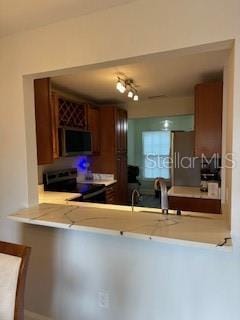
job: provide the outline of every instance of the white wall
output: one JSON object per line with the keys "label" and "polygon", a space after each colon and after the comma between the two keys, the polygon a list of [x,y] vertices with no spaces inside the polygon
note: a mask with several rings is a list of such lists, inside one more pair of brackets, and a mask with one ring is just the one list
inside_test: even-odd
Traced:
{"label": "white wall", "polygon": [[240,41],[235,41],[235,48],[233,60],[234,71],[233,74],[233,95],[232,99],[233,103],[233,127],[232,138],[233,142],[232,149],[234,159],[236,164],[232,171],[232,184],[231,189],[232,191],[230,195],[231,199],[231,222],[232,236],[239,248],[240,246],[240,221],[239,206],[240,184],[240,178],[239,180],[240,172],[240,138],[239,140],[240,134],[240,96],[239,92],[240,84]]}
{"label": "white wall", "polygon": [[223,81],[224,85],[223,90],[223,125],[222,148],[222,168],[221,172],[222,182],[221,190],[222,210],[224,214],[228,217],[229,222],[231,222],[231,201],[232,187],[231,189],[232,181],[232,168],[231,170],[232,163],[228,159],[233,157],[226,156],[232,154],[232,138],[233,116],[233,92],[234,70],[234,50],[231,51],[224,67],[224,77]]}
{"label": "white wall", "polygon": [[[239,153],[240,109],[239,93],[240,53],[240,4],[238,0],[179,1],[139,0],[124,6],[114,8],[79,18],[61,22],[0,40],[0,93],[1,97],[0,118],[0,141],[1,147],[0,170],[0,210],[1,214],[0,227],[0,239],[24,242],[32,245],[33,251],[26,305],[31,311],[61,319],[79,319],[78,313],[85,319],[126,319],[139,320],[148,318],[172,320],[179,319],[229,319],[234,320],[239,318],[240,282],[239,256],[198,249],[191,249],[109,237],[89,236],[39,227],[24,227],[5,219],[7,214],[36,201],[37,166],[34,127],[33,97],[31,92],[32,82],[27,78],[23,81],[23,76],[35,73],[45,76],[44,72],[53,72],[57,70],[137,56],[236,38],[236,44],[233,107],[234,112],[233,133],[233,150]],[[232,187],[232,227],[234,238],[238,238],[240,227],[240,217],[239,213],[240,167],[234,171]],[[98,310],[92,302],[99,287],[110,291],[114,300],[109,311]],[[23,85],[25,93],[23,98]]]}
{"label": "white wall", "polygon": [[[216,320],[239,320],[240,275],[239,264],[239,258],[231,253],[219,252],[215,249],[201,249],[162,244],[154,242],[137,240],[111,236],[97,235],[75,231],[59,230],[54,232],[51,228],[26,226],[24,242],[33,245],[35,249],[32,255],[32,269],[29,275],[27,295],[27,307],[32,311],[59,320],[90,320],[94,319],[103,320],[144,320],[148,319],[155,320],[163,319],[168,320]],[[109,295],[109,309],[98,308],[98,291],[106,291]],[[31,272],[35,269],[39,269],[38,273]],[[42,243],[38,241],[42,236]],[[44,245],[45,251],[41,250]]]}
{"label": "white wall", "polygon": [[128,116],[130,119],[143,118],[153,117],[172,116],[179,115],[194,114],[194,99],[193,95],[188,97],[168,97],[160,98],[156,99],[140,100],[137,104],[133,102],[127,104]]}

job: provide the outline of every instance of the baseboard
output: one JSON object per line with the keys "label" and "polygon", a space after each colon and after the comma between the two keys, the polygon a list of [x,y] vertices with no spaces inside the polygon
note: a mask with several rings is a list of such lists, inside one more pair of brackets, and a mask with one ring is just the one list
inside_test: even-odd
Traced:
{"label": "baseboard", "polygon": [[24,320],[54,320],[48,317],[43,316],[39,314],[37,314],[27,310],[25,310],[24,316]]}

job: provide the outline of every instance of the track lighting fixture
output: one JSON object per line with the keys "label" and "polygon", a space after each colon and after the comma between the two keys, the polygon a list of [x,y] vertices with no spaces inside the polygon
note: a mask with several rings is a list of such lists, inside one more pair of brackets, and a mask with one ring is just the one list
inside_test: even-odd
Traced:
{"label": "track lighting fixture", "polygon": [[128,97],[133,99],[134,101],[138,101],[139,99],[136,88],[132,79],[121,79],[119,76],[116,85],[116,89],[121,93],[125,93],[125,91],[129,92],[127,93]]}

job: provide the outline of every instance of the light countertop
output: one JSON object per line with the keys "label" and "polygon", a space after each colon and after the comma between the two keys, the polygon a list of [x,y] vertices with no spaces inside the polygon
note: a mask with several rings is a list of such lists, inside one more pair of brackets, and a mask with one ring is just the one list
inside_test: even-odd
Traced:
{"label": "light countertop", "polygon": [[[223,217],[216,217],[216,215],[205,215],[183,212],[183,216],[176,216],[172,210],[168,216],[161,214],[159,209],[149,209],[136,207],[133,215],[129,206],[122,206],[71,202],[67,205],[59,204],[42,203],[36,206],[18,211],[14,214],[9,216],[10,219],[20,222],[51,227],[60,228],[106,234],[161,242],[204,247],[209,247],[229,250],[231,246],[218,247],[217,245],[223,242],[224,238],[230,236],[230,231]],[[152,210],[147,213],[146,210]],[[154,211],[159,213],[153,213]]]}
{"label": "light countertop", "polygon": [[111,180],[99,179],[96,179],[92,180],[78,180],[79,183],[95,184],[102,184],[106,186],[106,187],[114,184],[118,181],[116,180]]}
{"label": "light countertop", "polygon": [[79,193],[68,193],[62,192],[44,191],[40,191],[39,194],[39,203],[51,203],[66,204],[68,200],[69,201],[73,199],[81,196],[81,194]]}
{"label": "light countertop", "polygon": [[[73,199],[81,196],[81,194],[79,193],[56,192],[52,191],[44,191],[44,189],[43,185],[39,185],[38,187],[38,191],[39,203],[51,203],[66,204],[68,200],[69,201]],[[104,184],[106,187],[114,184],[118,181],[116,180],[107,180],[95,179],[97,180],[87,181],[80,181],[78,182],[85,183]]]}
{"label": "light countertop", "polygon": [[184,197],[196,198],[207,199],[219,199],[220,201],[220,195],[219,195],[216,197],[210,195],[209,196],[207,192],[201,192],[199,187],[192,187],[178,186],[174,186],[169,189],[168,194],[169,196]]}

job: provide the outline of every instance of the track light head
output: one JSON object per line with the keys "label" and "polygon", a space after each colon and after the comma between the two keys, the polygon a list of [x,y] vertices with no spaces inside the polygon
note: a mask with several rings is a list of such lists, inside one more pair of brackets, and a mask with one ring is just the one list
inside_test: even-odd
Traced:
{"label": "track light head", "polygon": [[135,101],[138,101],[139,99],[138,95],[136,93],[133,97],[134,102]]}
{"label": "track light head", "polygon": [[124,93],[126,91],[129,93],[127,94],[129,98],[133,98],[134,101],[138,101],[139,100],[133,79],[121,79],[119,76],[116,84],[116,88],[120,93]]}
{"label": "track light head", "polygon": [[122,83],[121,79],[118,79],[116,86],[116,88],[120,93],[124,93],[126,90],[125,84]]}
{"label": "track light head", "polygon": [[134,94],[132,90],[130,89],[129,93],[128,91],[128,96],[129,98],[133,98]]}

